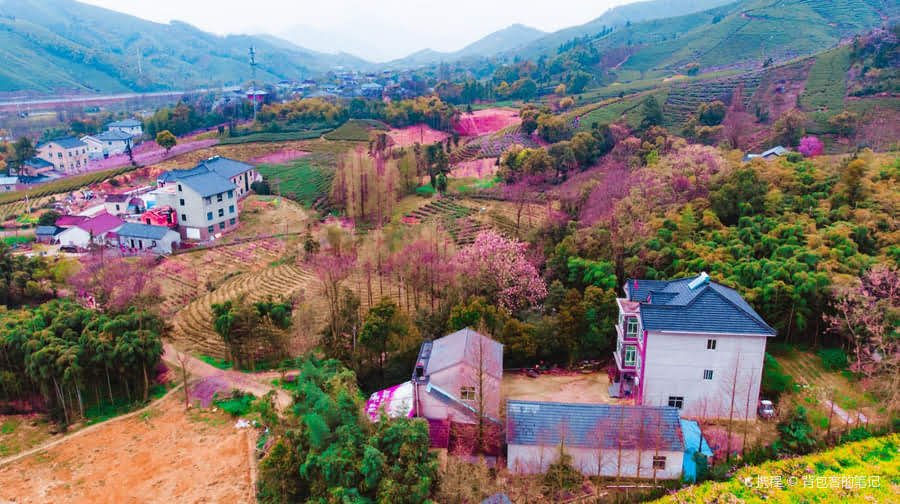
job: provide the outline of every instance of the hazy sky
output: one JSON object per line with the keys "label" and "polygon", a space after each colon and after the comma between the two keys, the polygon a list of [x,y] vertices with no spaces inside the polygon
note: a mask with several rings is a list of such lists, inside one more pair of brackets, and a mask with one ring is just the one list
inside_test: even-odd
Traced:
{"label": "hazy sky", "polygon": [[635,0],[556,0],[551,2],[532,0],[453,0],[446,2],[407,0],[148,0],[133,1],[111,0],[80,0],[161,23],[177,19],[214,33],[268,33],[290,39],[311,49],[330,52],[347,51],[372,60],[381,61],[405,56],[420,49],[429,48],[441,51],[454,51],[490,33],[517,22],[547,31],[584,23],[599,16],[611,7]]}

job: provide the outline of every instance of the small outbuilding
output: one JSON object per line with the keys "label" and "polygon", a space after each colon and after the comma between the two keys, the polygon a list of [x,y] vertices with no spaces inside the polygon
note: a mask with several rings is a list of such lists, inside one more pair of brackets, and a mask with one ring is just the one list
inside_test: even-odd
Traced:
{"label": "small outbuilding", "polygon": [[619,404],[581,404],[507,400],[507,422],[508,468],[514,472],[524,474],[543,473],[564,453],[571,457],[572,465],[586,475],[593,475],[666,479],[681,478],[685,448],[678,410],[674,407],[638,406]]}
{"label": "small outbuilding", "polygon": [[129,222],[122,225],[116,232],[117,239],[121,248],[136,251],[146,251],[163,254],[170,254],[181,242],[181,238],[179,233],[168,227]]}
{"label": "small outbuilding", "polygon": [[37,226],[35,233],[35,241],[39,243],[48,244],[55,243],[57,235],[61,233],[65,229],[55,226]]}

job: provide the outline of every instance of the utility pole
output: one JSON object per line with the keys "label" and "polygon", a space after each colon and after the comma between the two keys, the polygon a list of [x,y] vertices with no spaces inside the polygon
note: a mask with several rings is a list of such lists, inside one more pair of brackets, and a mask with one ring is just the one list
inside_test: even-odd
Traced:
{"label": "utility pole", "polygon": [[255,51],[254,46],[251,45],[249,50],[251,71],[252,71],[251,92],[254,116],[254,122],[256,122],[257,114],[256,79],[256,69],[257,65],[255,57]]}

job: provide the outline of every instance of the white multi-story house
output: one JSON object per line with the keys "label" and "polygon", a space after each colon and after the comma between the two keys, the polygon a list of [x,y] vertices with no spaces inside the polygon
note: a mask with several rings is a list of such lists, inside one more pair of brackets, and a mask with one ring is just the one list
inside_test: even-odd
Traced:
{"label": "white multi-story house", "polygon": [[90,159],[101,159],[112,156],[124,154],[128,148],[133,148],[134,137],[130,134],[119,130],[109,130],[93,136],[85,136],[80,139],[87,146]]}
{"label": "white multi-story house", "polygon": [[143,135],[142,122],[135,119],[123,119],[125,120],[115,121],[110,123],[106,126],[108,131],[117,131],[128,134],[133,137],[138,137]]}
{"label": "white multi-story house", "polygon": [[618,299],[617,348],[614,354],[616,367],[610,393],[613,397],[632,398],[636,404],[655,406],[672,406],[680,409],[683,416],[702,418],[755,418],[767,339],[777,334],[735,290],[711,281],[706,272],[698,276],[669,281],[643,280],[629,280],[624,287],[625,297]]}

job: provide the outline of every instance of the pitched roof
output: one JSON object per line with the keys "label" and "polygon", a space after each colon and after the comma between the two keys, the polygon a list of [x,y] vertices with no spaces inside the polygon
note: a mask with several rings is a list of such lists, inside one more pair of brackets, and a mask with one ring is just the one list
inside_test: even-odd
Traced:
{"label": "pitched roof", "polygon": [[52,236],[57,234],[63,230],[63,229],[56,226],[37,226],[35,233],[37,235],[48,236]]}
{"label": "pitched roof", "polygon": [[40,168],[53,167],[53,164],[43,159],[34,157],[24,161],[23,164],[30,167],[35,168]]}
{"label": "pitched roof", "polygon": [[656,449],[683,452],[684,448],[678,409],[673,407],[600,404],[581,404],[507,400],[507,444],[555,447],[565,441],[565,445],[583,448],[602,449]]}
{"label": "pitched roof", "polygon": [[142,126],[142,122],[131,118],[126,119],[112,122],[107,125],[107,128],[114,127],[122,127],[129,128],[133,127]]}
{"label": "pitched roof", "polygon": [[423,365],[427,376],[460,363],[465,362],[477,369],[483,361],[485,372],[498,378],[502,376],[503,358],[503,345],[469,328],[465,328],[431,342],[423,343],[416,366]]}
{"label": "pitched roof", "polygon": [[103,141],[126,141],[132,139],[133,135],[123,132],[120,130],[108,130],[93,136],[93,138]]}
{"label": "pitched roof", "polygon": [[201,165],[190,169],[178,170],[171,170],[164,172],[157,177],[157,181],[165,183],[192,176],[205,173],[209,173],[211,171],[206,167]]}
{"label": "pitched roof", "polygon": [[775,335],[776,331],[765,322],[759,315],[735,290],[715,282],[708,281],[708,277],[701,275],[669,281],[645,280],[628,280],[626,284],[626,292],[630,301],[641,302],[640,311],[642,327],[647,330],[676,331],[733,334],[756,334]]}
{"label": "pitched roof", "polygon": [[123,221],[117,217],[105,212],[103,212],[94,217],[76,225],[80,228],[86,231],[91,232],[96,236],[115,229],[122,225]]}
{"label": "pitched roof", "polygon": [[172,230],[168,227],[151,225],[140,223],[133,223],[129,222],[122,225],[115,233],[120,237],[142,238],[145,239],[160,240],[164,238],[166,234]]}
{"label": "pitched roof", "polygon": [[177,179],[179,182],[192,189],[204,197],[207,197],[235,189],[237,187],[231,181],[215,173],[208,172]]}
{"label": "pitched roof", "polygon": [[44,144],[55,143],[59,145],[65,149],[69,149],[87,146],[78,138],[74,137],[67,137],[65,138],[50,140]]}
{"label": "pitched roof", "polygon": [[64,215],[56,220],[55,225],[61,227],[65,227],[76,226],[88,220],[88,217],[77,215]]}
{"label": "pitched roof", "polygon": [[126,194],[110,194],[106,196],[105,201],[113,203],[123,203],[129,200],[130,196]]}
{"label": "pitched roof", "polygon": [[12,185],[17,184],[19,180],[17,176],[0,176],[0,185]]}
{"label": "pitched roof", "polygon": [[229,179],[252,169],[255,167],[249,164],[243,163],[232,159],[215,156],[200,162],[197,167],[204,166],[221,176]]}

